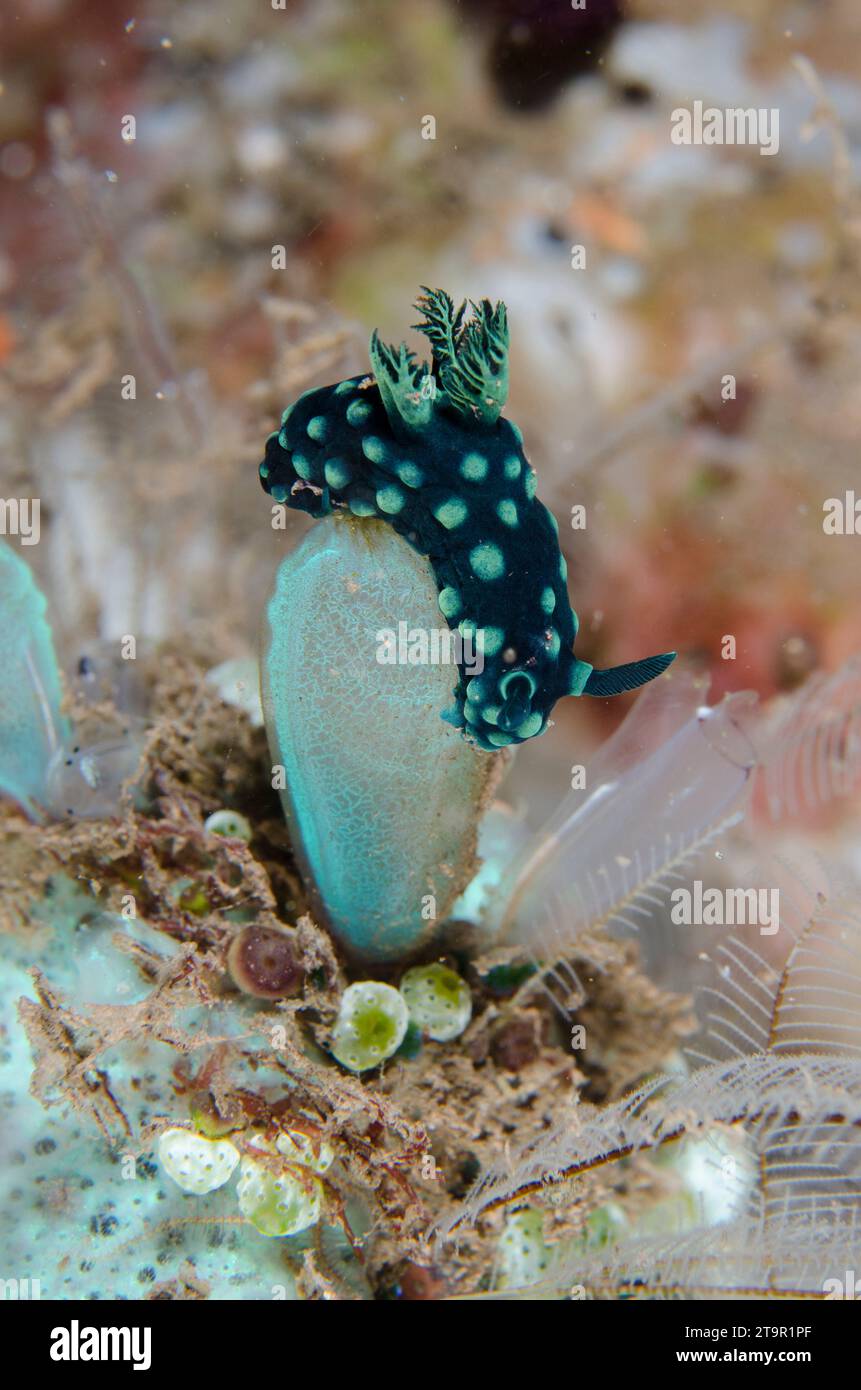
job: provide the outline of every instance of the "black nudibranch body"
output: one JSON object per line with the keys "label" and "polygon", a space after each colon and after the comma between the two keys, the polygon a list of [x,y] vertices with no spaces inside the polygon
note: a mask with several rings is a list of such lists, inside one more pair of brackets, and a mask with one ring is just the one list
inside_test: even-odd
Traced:
{"label": "black nudibranch body", "polygon": [[389,522],[432,566],[439,592],[439,607],[447,623],[483,653],[484,669],[472,677],[461,663],[453,708],[441,713],[481,747],[492,751],[543,733],[556,700],[567,695],[607,696],[638,687],[661,673],[676,656],[671,652],[600,672],[573,654],[578,622],[568,598],[565,560],[559,548],[557,521],[536,497],[536,477],[523,452],[520,430],[500,415],[507,396],[508,327],[505,305],[481,301],[468,319],[466,303],[456,311],[447,293],[426,290],[418,305],[425,317],[420,326],[433,346],[433,366],[419,365],[406,346],[388,347],[374,333],[369,350],[374,376],[356,377],[305,394],[283,414],[281,429],[269,438],[260,472],[263,487],[275,500],[319,518],[339,509]]}

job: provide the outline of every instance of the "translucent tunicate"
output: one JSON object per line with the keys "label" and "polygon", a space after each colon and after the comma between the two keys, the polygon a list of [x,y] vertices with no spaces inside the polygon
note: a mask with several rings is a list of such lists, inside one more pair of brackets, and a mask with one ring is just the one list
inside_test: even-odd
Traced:
{"label": "translucent tunicate", "polygon": [[332,1053],[345,1068],[359,1072],[375,1067],[395,1053],[403,1040],[408,1026],[409,1016],[405,1000],[397,990],[384,983],[365,981],[348,986],[341,998],[339,1012],[333,1032]]}
{"label": "translucent tunicate", "polygon": [[414,951],[441,923],[473,870],[477,814],[495,769],[495,759],[469,745],[439,714],[450,704],[459,673],[455,664],[390,664],[379,659],[384,633],[403,622],[413,629],[437,630],[442,622],[430,564],[382,522],[350,522],[337,518],[321,522],[280,566],[270,604],[261,676],[265,716],[273,763],[273,785],[279,787],[294,846],[317,893],[317,906],[333,933],[352,954],[371,959],[396,959]]}
{"label": "translucent tunicate", "polygon": [[407,971],[400,982],[400,991],[408,1007],[410,1018],[427,1036],[436,1041],[449,1041],[462,1033],[470,1021],[472,1009],[471,994],[466,982],[454,971],[439,962],[430,965],[415,967]]}
{"label": "translucent tunicate", "polygon": [[158,1148],[159,1160],[170,1177],[186,1192],[202,1195],[221,1187],[230,1179],[239,1160],[239,1152],[229,1140],[214,1140],[182,1128],[164,1130],[159,1137]]}
{"label": "translucent tunicate", "polygon": [[61,714],[62,689],[50,627],[46,619],[46,599],[36,585],[27,563],[11,545],[0,543],[0,793],[13,797],[34,818],[39,818],[39,808],[44,805],[46,777],[51,759],[69,733],[68,721]]}

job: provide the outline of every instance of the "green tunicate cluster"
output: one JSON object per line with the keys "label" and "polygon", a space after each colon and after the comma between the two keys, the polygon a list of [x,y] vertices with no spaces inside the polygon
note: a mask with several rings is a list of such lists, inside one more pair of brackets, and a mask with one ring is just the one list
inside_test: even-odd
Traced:
{"label": "green tunicate cluster", "polygon": [[371,1069],[389,1058],[398,1050],[406,1034],[409,1018],[406,1002],[396,989],[381,982],[365,981],[351,985],[344,991],[332,1037],[332,1054],[340,1064],[349,1070],[359,1072]]}
{"label": "green tunicate cluster", "polygon": [[425,1034],[435,1041],[444,1042],[459,1036],[469,1024],[472,1011],[471,994],[466,982],[453,970],[439,963],[415,967],[405,973],[400,984],[400,992],[406,1003],[411,1021]]}
{"label": "green tunicate cluster", "polygon": [[499,1288],[517,1288],[538,1282],[546,1271],[550,1258],[550,1252],[544,1238],[544,1216],[540,1210],[526,1207],[518,1211],[507,1218],[499,1243],[499,1259],[497,1283]]}
{"label": "green tunicate cluster", "polygon": [[241,1152],[231,1138],[215,1139],[189,1129],[171,1128],[159,1136],[158,1155],[165,1172],[186,1192],[202,1196],[226,1184],[239,1164],[240,1171],[236,1189],[239,1210],[261,1234],[271,1238],[295,1235],[316,1224],[322,1213],[324,1190],[320,1175],[327,1171],[334,1158],[334,1149],[324,1141],[315,1141],[299,1130],[281,1131],[273,1140],[261,1132],[249,1134]]}
{"label": "green tunicate cluster", "polygon": [[581,1239],[587,1247],[602,1247],[608,1245],[624,1231],[627,1224],[627,1220],[623,1209],[616,1203],[611,1202],[593,1211],[588,1218]]}
{"label": "green tunicate cluster", "polygon": [[[324,1144],[315,1151],[306,1136],[279,1134],[274,1143],[260,1135],[252,1136],[249,1143],[262,1154],[260,1160],[247,1153],[243,1155],[237,1189],[239,1209],[264,1236],[283,1237],[297,1234],[316,1224],[321,1214],[324,1189],[318,1174],[325,1171],[332,1161],[332,1151]],[[288,1159],[294,1167],[285,1171],[276,1171],[266,1158],[279,1155]]]}
{"label": "green tunicate cluster", "polygon": [[233,838],[238,838],[248,843],[252,837],[251,827],[247,819],[239,812],[225,809],[217,811],[208,817],[204,824],[205,831],[209,834],[215,834]]}
{"label": "green tunicate cluster", "polygon": [[159,1159],[166,1172],[184,1191],[198,1195],[204,1195],[224,1185],[230,1178],[239,1160],[239,1154],[233,1143],[228,1140],[212,1139],[184,1128],[172,1128],[161,1132],[158,1143]]}
{"label": "green tunicate cluster", "polygon": [[470,1022],[472,1008],[471,994],[466,983],[454,970],[438,962],[409,969],[402,978],[398,989],[380,982],[364,981],[351,985],[344,991],[332,1037],[332,1054],[343,1067],[356,1072],[370,1070],[397,1053],[407,1059],[418,1054],[423,1035],[441,1043],[458,1037]]}
{"label": "green tunicate cluster", "polygon": [[275,1140],[277,1150],[283,1157],[306,1166],[319,1174],[326,1172],[334,1160],[334,1150],[325,1140],[316,1142],[307,1135],[299,1131],[294,1130],[280,1133]]}

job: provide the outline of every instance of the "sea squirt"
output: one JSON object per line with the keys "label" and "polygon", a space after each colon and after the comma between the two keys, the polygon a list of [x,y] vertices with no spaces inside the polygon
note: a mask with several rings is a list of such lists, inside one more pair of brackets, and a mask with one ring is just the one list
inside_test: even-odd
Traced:
{"label": "sea squirt", "polygon": [[451,691],[452,666],[379,663],[377,634],[405,619],[411,629],[426,629],[438,621],[433,577],[426,561],[379,521],[355,525],[336,517],[313,529],[300,546],[282,562],[268,606],[261,671],[262,697],[273,768],[294,845],[308,881],[316,890],[316,912],[350,953],[368,960],[399,960],[432,938],[473,872],[477,815],[497,776],[496,761],[466,743],[437,713]]}
{"label": "sea squirt", "polygon": [[68,722],[61,712],[62,688],[51,630],[46,617],[46,600],[34,580],[28,565],[12,546],[0,543],[0,642],[3,648],[0,663],[0,793],[13,797],[32,818],[42,819],[41,808],[46,801],[49,767],[70,732]]}

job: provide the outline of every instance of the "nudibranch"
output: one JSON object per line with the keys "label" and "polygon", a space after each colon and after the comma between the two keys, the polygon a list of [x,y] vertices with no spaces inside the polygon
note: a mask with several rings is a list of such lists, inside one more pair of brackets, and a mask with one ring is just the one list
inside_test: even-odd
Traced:
{"label": "nudibranch", "polygon": [[674,658],[673,651],[601,671],[573,655],[578,621],[568,599],[566,562],[560,548],[556,519],[536,497],[536,475],[526,458],[519,429],[501,416],[508,389],[508,324],[505,304],[485,300],[457,308],[445,291],[425,289],[416,306],[423,315],[419,328],[432,344],[432,365],[420,364],[406,345],[388,346],[374,333],[369,344],[373,375],[358,376],[304,394],[284,412],[280,429],[270,436],[259,472],[264,489],[276,501],[320,519],[338,510],[385,521],[432,565],[440,611],[449,627],[482,656],[483,663],[460,661],[454,706],[440,713],[471,741],[489,752],[543,733],[557,699],[567,695],[609,696],[638,687],[662,673]]}

